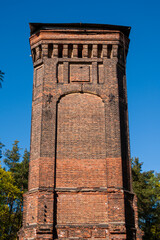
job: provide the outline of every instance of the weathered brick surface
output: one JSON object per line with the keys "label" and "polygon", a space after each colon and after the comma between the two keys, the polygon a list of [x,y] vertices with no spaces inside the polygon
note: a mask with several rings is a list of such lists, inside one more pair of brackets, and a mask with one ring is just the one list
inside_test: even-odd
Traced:
{"label": "weathered brick surface", "polygon": [[125,212],[124,202],[124,198],[123,193],[117,193],[113,192],[115,193],[110,193],[108,196],[108,214],[109,222],[114,222],[125,223],[125,217],[124,210]]}
{"label": "weathered brick surface", "polygon": [[101,159],[106,157],[105,144],[105,113],[104,104],[101,98],[96,96],[92,94],[83,93],[83,94],[78,93],[75,93],[64,96],[60,101],[58,105],[58,120],[57,143],[57,159],[60,161],[64,159],[81,159],[83,165],[83,159]]}
{"label": "weathered brick surface", "polygon": [[58,195],[57,208],[57,224],[64,224],[62,225],[69,224],[93,224],[106,223],[108,222],[107,211],[107,198],[106,194],[100,193],[85,193],[80,192],[78,193],[59,193]]}
{"label": "weathered brick surface", "polygon": [[141,233],[138,229],[137,220],[137,210],[131,185],[129,154],[129,139],[125,67],[125,57],[127,53],[129,42],[129,31],[127,27],[122,27],[103,25],[85,25],[81,24],[57,25],[39,25],[31,24],[31,33],[30,42],[34,68],[32,115],[31,148],[29,179],[29,191],[24,196],[24,209],[23,226],[19,232],[20,240],[32,239],[37,240],[48,239],[93,239],[122,240],[126,239],[131,240],[141,240]]}
{"label": "weathered brick surface", "polygon": [[[39,158],[38,158],[32,161],[30,161],[30,165],[29,180],[29,190],[35,189],[41,187],[46,187],[51,188],[49,187],[54,187],[54,168],[55,158],[43,157]],[[46,177],[46,173],[47,171],[47,175]]]}
{"label": "weathered brick surface", "polygon": [[56,187],[59,188],[92,188],[107,187],[107,181],[106,164],[106,160],[104,159],[62,159],[57,159],[56,178]]}
{"label": "weathered brick surface", "polygon": [[119,173],[122,172],[122,159],[120,158],[107,158],[106,161],[107,171],[106,175],[107,173],[107,187],[112,188],[112,187],[115,188],[122,188],[123,184],[121,183],[123,182],[122,178],[122,174]]}

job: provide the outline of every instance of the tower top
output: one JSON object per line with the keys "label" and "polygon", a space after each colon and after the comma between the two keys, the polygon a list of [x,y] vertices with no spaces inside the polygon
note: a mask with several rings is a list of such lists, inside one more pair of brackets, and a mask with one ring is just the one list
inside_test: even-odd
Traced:
{"label": "tower top", "polygon": [[115,25],[103,24],[99,24],[81,23],[29,23],[30,29],[30,35],[32,35],[36,33],[41,30],[53,30],[59,29],[64,30],[62,29],[68,30],[66,29],[71,30],[77,29],[80,30],[107,30],[116,31],[120,31],[125,35],[126,35],[128,38],[130,33],[131,27],[127,26]]}

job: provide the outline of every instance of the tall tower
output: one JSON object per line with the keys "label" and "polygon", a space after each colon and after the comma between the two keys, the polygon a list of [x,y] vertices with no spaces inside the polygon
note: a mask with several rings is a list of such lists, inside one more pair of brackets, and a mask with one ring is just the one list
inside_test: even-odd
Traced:
{"label": "tall tower", "polygon": [[130,240],[141,239],[137,233],[137,212],[131,185],[131,168],[129,158],[130,153],[129,146],[128,115],[127,105],[125,64],[129,43],[129,27],[98,24],[52,24],[30,23],[31,34],[30,42],[34,68],[33,98],[32,107],[31,156],[30,163],[28,192],[24,196],[24,207],[23,226],[19,232],[19,240],[32,239],[36,240],[49,239],[76,239],[91,238],[112,240],[116,239],[122,240],[126,239]]}

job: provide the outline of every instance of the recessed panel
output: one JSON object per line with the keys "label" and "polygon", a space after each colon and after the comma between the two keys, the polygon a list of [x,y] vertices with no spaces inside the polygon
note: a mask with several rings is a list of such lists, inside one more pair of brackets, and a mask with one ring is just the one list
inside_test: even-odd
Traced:
{"label": "recessed panel", "polygon": [[58,83],[63,83],[63,63],[59,63],[58,66]]}
{"label": "recessed panel", "polygon": [[100,84],[104,83],[104,65],[102,64],[98,64],[98,83]]}
{"label": "recessed panel", "polygon": [[35,70],[36,79],[35,84],[36,88],[37,87],[43,83],[43,66],[38,68]]}
{"label": "recessed panel", "polygon": [[91,82],[91,64],[70,64],[70,82]]}
{"label": "recessed panel", "polygon": [[107,209],[107,197],[105,194],[97,193],[70,193],[66,194],[64,193],[60,193],[59,195],[58,193],[57,212],[57,224],[61,225],[62,224],[75,224],[73,225],[80,224],[100,224],[98,223],[104,224],[108,222]]}
{"label": "recessed panel", "polygon": [[57,143],[57,158],[60,159],[106,159],[105,133],[105,119],[104,104],[101,98],[95,95],[86,93],[75,93],[67,95],[61,99],[58,105],[58,120]]}
{"label": "recessed panel", "polygon": [[106,187],[107,183],[106,168],[106,157],[105,134],[105,123],[104,104],[102,101],[102,99],[95,95],[91,94],[83,93],[74,93],[66,96],[61,99],[58,105],[58,118],[57,141],[57,149],[56,172],[56,188],[77,187]]}

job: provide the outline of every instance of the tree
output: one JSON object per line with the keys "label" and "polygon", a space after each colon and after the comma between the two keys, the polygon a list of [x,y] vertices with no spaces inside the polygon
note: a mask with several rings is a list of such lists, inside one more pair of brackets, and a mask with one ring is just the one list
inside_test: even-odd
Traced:
{"label": "tree", "polygon": [[19,142],[16,139],[13,144],[12,150],[7,150],[6,149],[4,162],[7,167],[8,167],[10,172],[12,172],[13,176],[15,180],[16,185],[23,191],[27,191],[28,187],[28,179],[29,165],[29,161],[30,153],[29,153],[26,148],[23,155],[23,159],[20,163],[20,158],[21,156],[19,150],[20,152],[20,149],[18,145]]}
{"label": "tree", "polygon": [[26,190],[27,192],[28,184],[29,159],[29,152],[25,149],[23,156],[23,159],[20,163],[20,149],[18,145],[19,141],[15,141],[11,150],[6,150],[4,162],[9,170],[7,171],[1,168],[1,178],[0,176],[1,181],[0,190],[1,188],[0,195],[1,206],[0,211],[0,217],[5,224],[1,224],[0,235],[0,239],[8,240],[9,239],[13,240],[17,238],[17,233],[21,226],[22,222],[23,200],[23,194]]}
{"label": "tree", "polygon": [[15,140],[13,144],[12,150],[7,149],[5,153],[5,157],[4,161],[5,165],[9,168],[9,172],[10,171],[14,174],[16,173],[17,169],[17,163],[19,162],[20,158],[20,152],[19,154],[20,149],[18,145],[19,141]]}
{"label": "tree", "polygon": [[22,162],[18,163],[16,163],[16,166],[14,172],[14,177],[16,181],[16,183],[19,188],[20,189],[24,192],[26,192],[28,189],[28,181],[29,165],[29,160],[30,154],[27,150],[26,148],[23,155],[23,159]]}
{"label": "tree", "polygon": [[12,240],[16,239],[15,234],[19,229],[21,225],[21,223],[19,220],[19,213],[20,215],[19,206],[19,202],[22,197],[22,193],[15,184],[15,181],[13,177],[11,172],[5,171],[0,165],[0,239],[3,240]]}
{"label": "tree", "polygon": [[0,160],[2,157],[2,149],[4,146],[0,141]]}
{"label": "tree", "polygon": [[133,188],[135,193],[136,193],[138,201],[138,206],[139,224],[140,228],[144,231],[144,240],[156,240],[160,239],[160,174],[156,174],[152,171],[142,172],[142,167],[143,163],[140,163],[138,158],[133,159],[135,160],[132,159],[132,166]]}
{"label": "tree", "polygon": [[3,77],[4,79],[4,74],[0,69],[0,88],[2,87]]}

